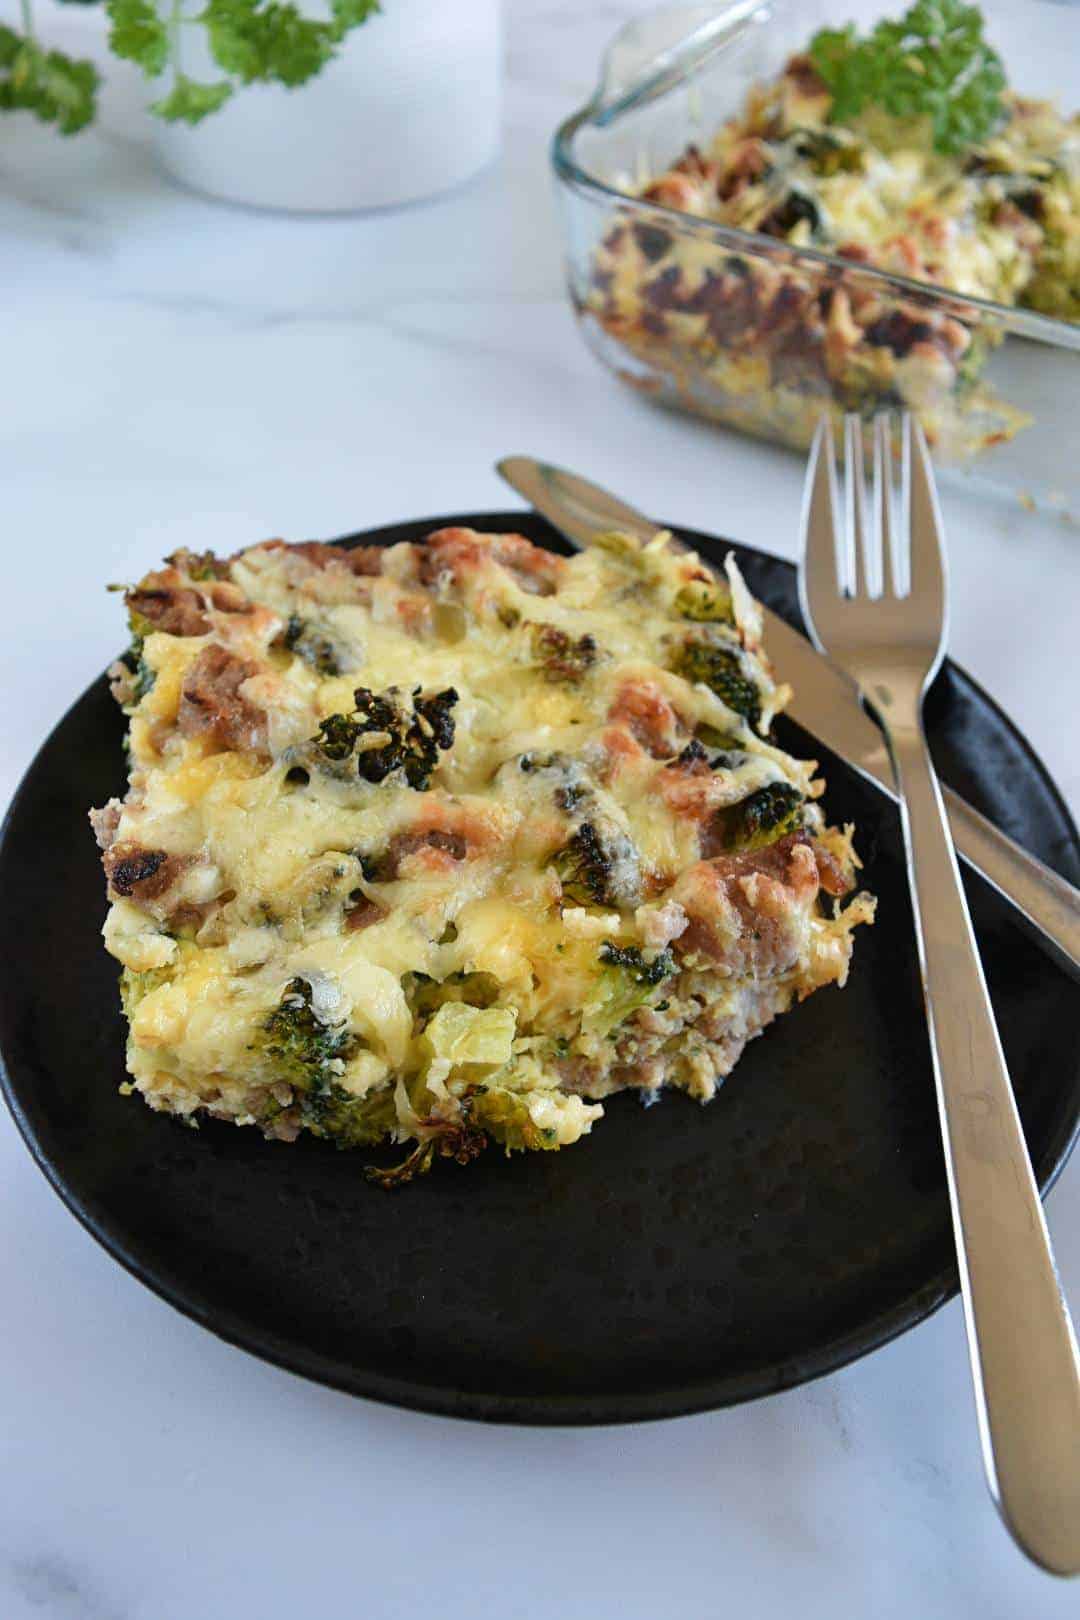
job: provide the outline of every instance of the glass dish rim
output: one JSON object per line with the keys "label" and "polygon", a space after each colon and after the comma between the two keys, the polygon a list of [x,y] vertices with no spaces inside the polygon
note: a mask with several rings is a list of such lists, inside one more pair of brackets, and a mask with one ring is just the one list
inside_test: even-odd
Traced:
{"label": "glass dish rim", "polygon": [[[584,127],[609,128],[618,119],[596,120],[599,104],[595,96],[557,125],[548,152],[557,182],[590,200],[640,212],[647,220],[714,243],[730,252],[761,256],[797,268],[806,263],[834,273],[855,274],[906,300],[940,308],[962,320],[992,321],[1009,332],[1061,350],[1080,352],[1080,323],[954,291],[938,283],[919,281],[810,247],[796,247],[774,237],[709,220],[637,196],[597,178],[579,164],[573,152],[574,141]],[[634,111],[634,103],[628,102],[621,112]]]}

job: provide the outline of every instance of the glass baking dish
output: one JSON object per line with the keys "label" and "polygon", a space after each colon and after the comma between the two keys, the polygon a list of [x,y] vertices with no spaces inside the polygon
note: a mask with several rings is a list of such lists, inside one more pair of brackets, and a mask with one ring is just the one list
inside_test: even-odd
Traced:
{"label": "glass baking dish", "polygon": [[[1080,364],[1080,323],[993,303],[860,265],[835,255],[700,218],[633,194],[694,144],[704,146],[720,124],[740,111],[750,85],[773,78],[819,27],[854,20],[861,26],[904,10],[905,0],[886,6],[847,0],[734,0],[726,6],[667,6],[638,19],[612,41],[594,98],[559,127],[551,149],[563,226],[570,299],[589,347],[617,376],[656,400],[765,439],[805,450],[820,414],[905,406],[919,415],[939,462],[1020,503],[1080,519]],[[1010,5],[983,5],[988,35],[1002,56],[1011,85],[1022,95],[1056,99],[1065,112],[1080,104],[1080,8],[1047,0],[1014,0]],[[873,300],[875,322],[898,353],[887,387],[830,374],[820,358],[822,313],[834,308],[838,293],[852,303]],[[915,368],[898,363],[913,334],[928,336],[939,364]],[[787,323],[782,347],[770,342],[767,327],[773,310]],[[698,288],[696,298],[672,298],[671,287]]]}

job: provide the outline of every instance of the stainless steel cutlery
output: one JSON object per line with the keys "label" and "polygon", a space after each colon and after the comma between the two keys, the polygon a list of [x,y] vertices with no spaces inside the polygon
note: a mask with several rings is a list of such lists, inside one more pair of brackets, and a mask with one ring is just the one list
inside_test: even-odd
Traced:
{"label": "stainless steel cutlery", "polygon": [[901,487],[894,489],[891,424],[884,415],[874,421],[872,480],[865,475],[862,422],[850,415],[845,422],[845,480],[841,496],[829,420],[823,419],[812,449],[804,516],[805,544],[800,579],[804,616],[830,659],[852,679],[882,725],[896,776],[984,1462],[991,1491],[1014,1538],[1041,1566],[1060,1574],[1080,1573],[1080,1354],[1058,1276],[968,911],[941,793],[921,722],[923,697],[945,654],[948,599],[942,524],[927,445],[917,422],[905,415],[901,425]]}

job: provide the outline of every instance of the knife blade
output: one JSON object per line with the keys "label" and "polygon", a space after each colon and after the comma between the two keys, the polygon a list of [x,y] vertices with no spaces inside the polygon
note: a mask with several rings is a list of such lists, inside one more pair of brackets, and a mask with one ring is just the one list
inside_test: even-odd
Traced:
{"label": "knife blade", "polygon": [[[1048,955],[1080,981],[1080,891],[1002,832],[947,786],[944,793],[956,850],[1013,906],[1018,921]],[[777,615],[763,606],[766,645],[772,660],[796,691],[788,715],[895,802],[896,796],[891,765],[882,733],[863,709],[854,684]],[[588,548],[597,532],[618,530],[642,541],[650,540],[660,526],[604,489],[560,467],[525,456],[509,456],[495,463],[500,475],[578,549]],[[692,550],[674,535],[673,547]]]}

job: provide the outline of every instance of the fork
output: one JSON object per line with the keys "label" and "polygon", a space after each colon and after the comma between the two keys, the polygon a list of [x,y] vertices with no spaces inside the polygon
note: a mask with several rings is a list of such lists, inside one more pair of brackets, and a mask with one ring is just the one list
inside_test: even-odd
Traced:
{"label": "fork", "polygon": [[922,700],[945,655],[947,600],[943,531],[929,455],[921,427],[905,413],[900,432],[900,491],[893,489],[892,431],[887,414],[873,420],[872,490],[868,499],[861,420],[845,418],[845,479],[842,506],[831,426],[823,417],[811,449],[804,505],[800,593],[804,615],[829,658],[848,673],[885,735],[896,776],[984,1465],[991,1494],[1016,1542],[1044,1569],[1062,1575],[1080,1572],[1080,1354],[1060,1283],[965,900],[941,795],[922,725]]}

